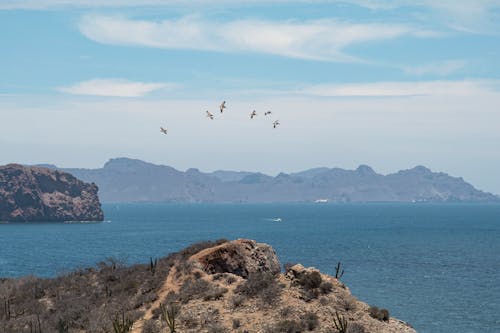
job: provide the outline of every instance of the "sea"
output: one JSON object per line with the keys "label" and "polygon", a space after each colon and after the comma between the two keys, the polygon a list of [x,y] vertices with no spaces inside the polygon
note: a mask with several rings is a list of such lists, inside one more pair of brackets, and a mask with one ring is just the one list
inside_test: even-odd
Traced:
{"label": "sea", "polygon": [[356,297],[370,304],[389,309],[391,315],[408,322],[420,333],[500,333],[500,205],[476,204],[388,204],[384,203],[362,204],[327,204],[321,203],[299,204],[142,204],[103,204],[106,222],[100,223],[16,223],[0,224],[0,277],[17,277],[29,275],[52,277],[77,269],[92,266],[110,257],[130,263],[148,263],[151,258],[161,257],[201,240],[248,238],[273,245],[282,263],[301,263],[305,266],[312,266],[333,275],[339,260],[346,273],[341,279]]}

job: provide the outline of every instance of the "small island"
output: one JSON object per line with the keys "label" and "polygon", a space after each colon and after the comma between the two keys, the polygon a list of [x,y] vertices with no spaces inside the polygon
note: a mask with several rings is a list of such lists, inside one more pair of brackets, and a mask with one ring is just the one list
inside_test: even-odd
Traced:
{"label": "small island", "polygon": [[43,167],[25,166],[17,164],[0,165],[0,221],[15,222],[53,222],[76,221],[103,221],[104,216],[98,196],[98,187],[93,183],[85,183],[68,173]]}

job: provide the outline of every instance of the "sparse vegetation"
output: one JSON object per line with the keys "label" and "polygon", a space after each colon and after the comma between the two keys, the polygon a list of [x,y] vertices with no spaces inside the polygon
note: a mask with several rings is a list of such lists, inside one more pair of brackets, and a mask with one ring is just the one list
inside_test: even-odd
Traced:
{"label": "sparse vegetation", "polygon": [[59,319],[57,326],[57,332],[60,333],[68,333],[69,331],[69,327],[66,321],[62,319]]}
{"label": "sparse vegetation", "polygon": [[258,272],[250,275],[246,281],[235,288],[236,293],[250,297],[259,297],[264,305],[271,305],[278,301],[282,291],[282,288],[277,281],[276,276],[270,273],[266,272]]}
{"label": "sparse vegetation", "polygon": [[339,299],[338,300],[338,307],[345,311],[352,311],[356,309],[357,307],[357,303],[356,299],[352,296],[351,295],[347,295]]}
{"label": "sparse vegetation", "polygon": [[336,266],[335,269],[335,277],[336,279],[340,279],[344,274],[344,269],[341,269],[341,262],[339,261]]}
{"label": "sparse vegetation", "polygon": [[[299,266],[285,275],[274,274],[267,272],[250,273],[246,278],[230,273],[207,274],[195,260],[203,262],[199,257],[189,260],[188,254],[218,242],[203,242],[166,258],[156,259],[150,258],[149,263],[127,267],[119,260],[111,258],[94,268],[81,269],[52,279],[40,279],[32,277],[17,279],[0,279],[0,332],[45,333],[56,332],[129,333],[135,321],[142,333],[173,333],[181,329],[182,333],[215,332],[220,333],[229,332],[302,333],[307,331],[338,333],[367,333],[363,325],[384,325],[371,320],[364,312],[365,306],[358,306],[358,301],[333,278],[324,276],[314,269],[306,269]],[[370,316],[382,321],[389,321],[388,310],[370,307]],[[262,266],[250,266],[243,273]],[[172,268],[176,273],[166,279]],[[150,310],[152,317],[143,315]],[[207,256],[212,255],[211,251],[206,251]],[[396,325],[395,321],[387,325]]]}
{"label": "sparse vegetation", "polygon": [[265,333],[299,333],[303,332],[304,329],[302,325],[299,321],[293,320],[283,320],[273,325],[269,326],[265,329]]}
{"label": "sparse vegetation", "polygon": [[110,258],[97,264],[96,267],[76,270],[51,279],[45,279],[33,277],[25,277],[17,279],[0,279],[0,332],[30,332],[30,327],[33,332],[67,332],[86,331],[96,333],[102,333],[113,332],[113,323],[116,313],[123,313],[131,320],[136,320],[141,314],[141,307],[155,299],[158,291],[162,285],[170,269],[170,264],[177,258],[176,254],[157,260],[154,277],[150,272],[147,265],[140,264],[126,267],[123,260]]}
{"label": "sparse vegetation", "polygon": [[333,291],[333,284],[331,282],[327,281],[323,281],[320,285],[319,287],[322,294],[327,294]]}
{"label": "sparse vegetation", "polygon": [[232,323],[232,328],[234,329],[238,329],[241,325],[240,319],[236,318],[233,318]]}
{"label": "sparse vegetation", "polygon": [[342,316],[337,312],[336,312],[334,317],[333,320],[334,325],[336,330],[340,333],[347,333],[348,327],[348,322],[346,318]]}
{"label": "sparse vegetation", "polygon": [[113,321],[113,329],[114,333],[125,333],[129,332],[133,325],[133,321],[130,318],[126,317],[124,312],[123,311],[120,318],[120,316],[116,316]]}
{"label": "sparse vegetation", "polygon": [[160,330],[156,321],[154,320],[148,320],[144,322],[142,330],[142,333],[160,333]]}
{"label": "sparse vegetation", "polygon": [[150,271],[153,276],[154,276],[156,272],[156,268],[157,266],[158,260],[159,259],[155,258],[154,262],[152,256],[150,259]]}
{"label": "sparse vegetation", "polygon": [[322,282],[322,278],[320,273],[317,271],[313,271],[309,272],[306,272],[300,276],[297,280],[297,284],[298,283],[303,287],[308,290],[313,290],[319,288]]}
{"label": "sparse vegetation", "polygon": [[379,309],[379,308],[375,306],[371,306],[369,309],[369,312],[370,316],[381,321],[388,321],[390,317],[389,311],[386,309]]}
{"label": "sparse vegetation", "polygon": [[302,317],[303,325],[307,330],[312,331],[316,329],[319,325],[319,319],[317,315],[315,313],[311,312],[306,312]]}
{"label": "sparse vegetation", "polygon": [[176,333],[176,322],[180,309],[180,308],[177,303],[172,303],[166,306],[164,304],[160,304],[160,307],[162,315],[162,319],[167,325],[170,331],[170,333]]}
{"label": "sparse vegetation", "polygon": [[358,323],[350,323],[348,326],[347,333],[366,333],[366,331],[364,327]]}

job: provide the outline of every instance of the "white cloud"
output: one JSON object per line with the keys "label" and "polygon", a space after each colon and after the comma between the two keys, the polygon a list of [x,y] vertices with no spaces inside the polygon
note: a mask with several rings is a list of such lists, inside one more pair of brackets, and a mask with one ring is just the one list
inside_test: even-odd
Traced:
{"label": "white cloud", "polygon": [[434,81],[412,82],[385,82],[365,83],[343,84],[325,84],[310,86],[299,92],[309,95],[327,97],[390,97],[413,96],[439,96],[462,95],[471,95],[498,91],[500,85],[500,81],[496,80],[465,80],[461,81]]}
{"label": "white cloud", "polygon": [[142,46],[170,49],[190,49],[229,52],[251,52],[264,53],[297,58],[328,61],[360,61],[342,52],[347,46],[358,43],[396,38],[404,36],[427,37],[433,32],[417,29],[407,25],[395,24],[355,24],[332,20],[289,21],[238,20],[223,22],[207,21],[195,16],[188,16],[178,19],[157,22],[141,20],[133,20],[123,17],[90,15],[83,17],[79,25],[80,32],[90,39],[104,44]]}
{"label": "white cloud", "polygon": [[135,82],[122,79],[94,79],[92,80],[80,82],[70,86],[57,88],[59,91],[72,94],[83,95],[105,96],[116,97],[140,97],[146,95],[146,94],[156,90],[172,87],[172,84]]}
{"label": "white cloud", "polygon": [[427,75],[434,75],[445,76],[456,72],[460,70],[465,67],[467,61],[461,60],[446,60],[448,61],[436,62],[422,65],[418,66],[406,66],[402,68],[405,73],[412,75],[420,76]]}

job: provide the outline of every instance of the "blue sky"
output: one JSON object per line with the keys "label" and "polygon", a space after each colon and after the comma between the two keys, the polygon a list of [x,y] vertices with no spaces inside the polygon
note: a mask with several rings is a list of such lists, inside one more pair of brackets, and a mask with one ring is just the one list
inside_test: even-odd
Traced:
{"label": "blue sky", "polygon": [[[111,157],[128,156],[185,169],[193,166],[208,171],[219,169],[257,170],[269,173],[288,172],[319,166],[354,168],[359,164],[370,164],[377,172],[386,173],[420,164],[464,178],[483,190],[500,193],[500,109],[500,37],[500,0],[459,1],[321,0],[313,1],[137,0],[0,0],[0,163],[52,163],[68,167],[98,167]],[[216,113],[221,100],[227,100],[228,110],[222,117]],[[213,122],[205,118],[205,109],[217,115]],[[160,135],[159,126],[169,127],[169,134],[165,137]],[[275,131],[270,124],[278,118],[282,125]],[[248,115],[254,108],[259,115],[250,121]],[[272,119],[262,114],[269,109],[273,111]]]}

